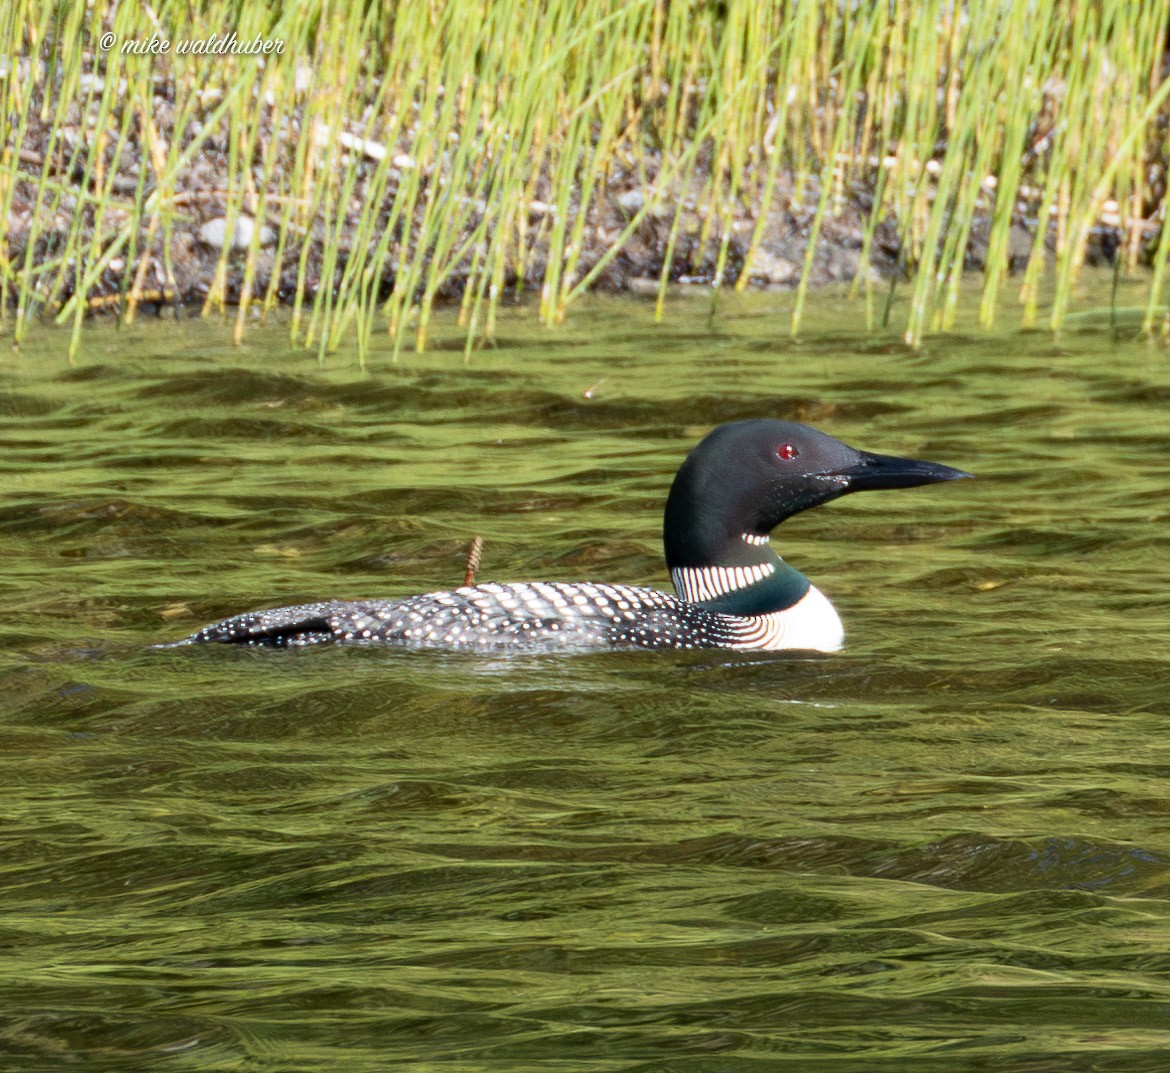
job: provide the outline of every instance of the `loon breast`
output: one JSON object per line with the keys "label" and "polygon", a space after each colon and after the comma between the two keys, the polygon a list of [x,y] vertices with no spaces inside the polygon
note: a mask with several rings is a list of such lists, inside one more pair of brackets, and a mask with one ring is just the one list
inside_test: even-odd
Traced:
{"label": "loon breast", "polygon": [[330,601],[245,613],[211,624],[178,644],[216,642],[250,646],[285,648],[332,642],[424,648],[487,650],[499,648],[550,649],[695,649],[718,648],[774,651],[788,649],[835,651],[842,646],[843,628],[829,601],[813,587],[797,605],[780,612],[757,616],[736,616],[715,611],[650,588],[606,584],[537,582],[514,584],[488,584],[394,600]]}

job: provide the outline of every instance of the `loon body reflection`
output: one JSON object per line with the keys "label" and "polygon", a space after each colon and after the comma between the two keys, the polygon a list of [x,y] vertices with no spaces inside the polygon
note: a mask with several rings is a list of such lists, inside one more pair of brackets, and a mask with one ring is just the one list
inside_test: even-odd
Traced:
{"label": "loon body reflection", "polygon": [[676,594],[620,584],[539,582],[478,585],[395,600],[333,600],[245,613],[211,624],[176,644],[208,642],[284,648],[333,642],[418,648],[479,649],[701,648],[836,651],[844,637],[841,621],[828,599],[771,548],[770,533],[783,519],[855,491],[916,486],[970,476],[948,466],[858,451],[817,430],[795,423],[760,418],[719,426],[693,449],[675,476],[664,511],[664,551]]}

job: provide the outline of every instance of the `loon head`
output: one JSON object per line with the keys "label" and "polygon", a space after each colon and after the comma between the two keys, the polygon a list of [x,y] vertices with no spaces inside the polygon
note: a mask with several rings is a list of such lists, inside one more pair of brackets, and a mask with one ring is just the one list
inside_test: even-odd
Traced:
{"label": "loon head", "polygon": [[766,546],[768,534],[789,516],[856,491],[908,487],[968,477],[968,473],[944,465],[857,450],[820,431],[798,423],[759,418],[718,426],[691,451],[676,475],[666,503],[664,523],[665,556],[668,568],[750,565],[775,556]]}

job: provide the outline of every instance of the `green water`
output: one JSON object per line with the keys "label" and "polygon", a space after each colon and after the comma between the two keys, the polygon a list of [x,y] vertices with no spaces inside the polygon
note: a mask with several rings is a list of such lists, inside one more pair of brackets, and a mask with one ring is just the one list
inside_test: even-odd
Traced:
{"label": "green water", "polygon": [[[916,352],[862,335],[858,307],[821,298],[803,341],[791,343],[768,295],[719,308],[679,301],[662,327],[636,303],[595,298],[553,333],[519,310],[502,322],[499,345],[463,364],[458,329],[443,325],[447,348],[392,366],[378,353],[364,372],[345,354],[320,367],[260,327],[236,350],[220,326],[148,321],[127,332],[96,324],[75,366],[48,330],[0,367],[0,1068],[18,1070],[509,1071],[1155,1071],[1170,1055],[1170,569],[1167,530],[1170,355],[1091,315],[1058,340],[1045,333],[955,334]],[[976,471],[979,481],[853,496],[785,524],[775,544],[837,603],[849,640],[838,657],[644,653],[506,658],[338,649],[280,653],[146,648],[236,610],[323,597],[395,596],[459,584],[470,537],[486,538],[481,580],[586,579],[665,585],[658,535],[662,501],[677,462],[712,424],[761,414],[808,421],[865,449],[923,457]]]}

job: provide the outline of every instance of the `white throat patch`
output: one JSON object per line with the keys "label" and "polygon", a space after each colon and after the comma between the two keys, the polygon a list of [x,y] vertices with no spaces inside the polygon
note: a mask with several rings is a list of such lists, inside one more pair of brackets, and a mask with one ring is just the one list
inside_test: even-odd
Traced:
{"label": "white throat patch", "polygon": [[790,608],[764,615],[735,618],[737,639],[730,647],[737,649],[775,650],[805,650],[831,652],[840,651],[844,641],[844,629],[837,613],[828,599],[815,586],[811,586],[803,598]]}

